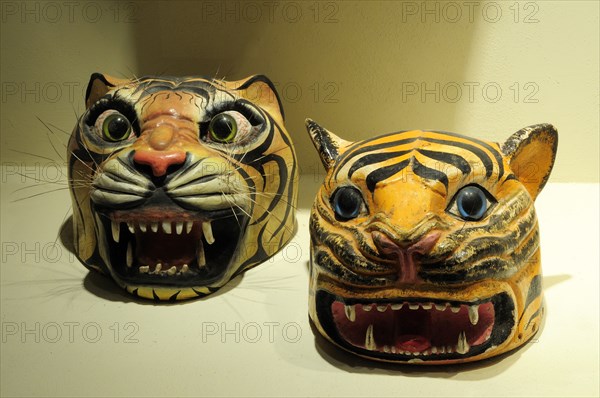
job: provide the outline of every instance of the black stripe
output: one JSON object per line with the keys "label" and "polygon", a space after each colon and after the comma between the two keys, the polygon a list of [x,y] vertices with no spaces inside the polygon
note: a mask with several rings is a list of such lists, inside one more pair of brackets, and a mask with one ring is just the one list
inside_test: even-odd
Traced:
{"label": "black stripe", "polygon": [[374,192],[375,187],[377,183],[386,179],[401,171],[409,165],[411,159],[407,159],[398,163],[394,164],[377,169],[368,174],[366,181],[367,187],[370,192]]}
{"label": "black stripe", "polygon": [[471,167],[467,161],[462,157],[458,155],[452,153],[433,151],[422,149],[417,149],[418,152],[434,160],[440,161],[454,166],[460,170],[465,175],[471,173]]}
{"label": "black stripe", "polygon": [[319,250],[315,254],[314,262],[324,271],[325,271],[339,279],[349,282],[353,284],[364,285],[371,287],[378,286],[382,286],[386,284],[386,280],[384,279],[371,276],[361,276],[351,271],[334,258],[324,251]]}
{"label": "black stripe", "polygon": [[530,324],[539,314],[543,312],[543,306],[541,305],[531,316],[528,321],[525,327],[525,329],[528,329]]}
{"label": "black stripe", "polygon": [[[414,138],[403,139],[386,143],[379,144],[373,145],[367,145],[371,141],[366,141],[361,144],[365,145],[367,146],[361,146],[354,151],[351,152],[347,151],[339,157],[340,159],[336,166],[335,178],[337,178],[339,172],[341,168],[343,168],[346,163],[355,157],[363,153],[380,150],[388,148],[406,144],[411,143],[421,138],[419,137],[412,137]],[[394,133],[389,135],[391,135],[400,133]],[[376,139],[382,138],[381,136]]]}
{"label": "black stripe", "polygon": [[241,85],[237,90],[243,90],[247,88],[257,81],[264,83],[269,87],[274,94],[278,104],[279,111],[282,117],[282,120],[285,120],[285,116],[282,103],[278,93],[273,83],[264,75],[255,75]]}
{"label": "black stripe", "polygon": [[366,258],[361,254],[356,252],[353,242],[342,236],[325,230],[320,223],[317,215],[313,214],[310,219],[310,231],[312,240],[316,243],[321,243],[327,247],[335,257],[346,268],[350,269],[354,272],[361,274],[377,274],[388,275],[395,272],[393,266],[383,263],[379,263],[371,261]]}
{"label": "black stripe", "polygon": [[412,167],[413,170],[419,177],[431,180],[435,180],[439,181],[443,183],[447,192],[448,188],[448,178],[446,174],[437,170],[433,169],[421,164],[415,157]]}
{"label": "black stripe", "polygon": [[450,132],[440,131],[433,131],[443,134],[451,136],[468,140],[478,144],[484,147],[490,151],[493,155],[498,163],[499,170],[499,174],[498,178],[502,177],[504,173],[503,158],[501,154],[494,148],[486,142],[476,138],[469,137],[459,134]]}
{"label": "black stripe", "polygon": [[171,296],[170,295],[169,301],[173,302],[176,301],[177,301],[177,297],[180,293],[182,291],[177,291],[176,293]]}
{"label": "black stripe", "polygon": [[539,274],[532,278],[527,295],[524,307],[524,312],[530,304],[537,298],[541,295],[542,291],[542,276]]}
{"label": "black stripe", "polygon": [[[287,181],[288,183],[287,187],[288,191],[286,208],[284,216],[282,220],[280,220],[280,226],[274,231],[273,236],[276,236],[279,231],[287,224],[287,220],[293,210],[295,210],[296,203],[293,203],[294,189],[296,182],[292,181]],[[290,174],[291,178],[299,178],[296,174],[296,160],[295,155],[292,150],[292,166]],[[285,134],[284,134],[282,129],[278,127],[281,133],[281,137],[287,145],[291,148],[293,145],[289,137]],[[283,234],[281,238],[283,240]]]}
{"label": "black stripe", "polygon": [[490,157],[481,149],[473,145],[468,144],[460,142],[440,139],[428,138],[423,138],[421,139],[427,142],[436,143],[445,145],[458,147],[469,151],[476,155],[480,160],[483,164],[486,170],[486,177],[488,178],[492,175],[493,171],[493,163]]}
{"label": "black stripe", "polygon": [[355,161],[351,167],[348,173],[348,178],[351,178],[354,173],[359,169],[363,167],[385,161],[393,158],[402,156],[411,152],[412,151],[406,150],[404,151],[388,152],[369,154]]}

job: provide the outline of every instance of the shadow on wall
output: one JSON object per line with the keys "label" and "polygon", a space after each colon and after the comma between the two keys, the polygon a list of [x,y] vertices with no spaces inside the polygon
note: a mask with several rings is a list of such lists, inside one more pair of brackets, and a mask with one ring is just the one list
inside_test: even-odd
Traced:
{"label": "shadow on wall", "polygon": [[139,75],[204,75],[235,80],[254,74],[265,74],[276,84],[284,105],[287,127],[294,138],[302,173],[313,173],[318,181],[324,173],[304,128],[304,118],[310,117],[347,140],[358,140],[392,131],[419,128],[453,130],[457,106],[447,101],[435,101],[435,82],[463,81],[475,24],[466,15],[467,10],[458,10],[465,15],[453,23],[448,22],[449,10],[440,2],[427,6],[420,2],[309,2],[216,1],[137,2],[139,17],[134,29],[137,69]]}

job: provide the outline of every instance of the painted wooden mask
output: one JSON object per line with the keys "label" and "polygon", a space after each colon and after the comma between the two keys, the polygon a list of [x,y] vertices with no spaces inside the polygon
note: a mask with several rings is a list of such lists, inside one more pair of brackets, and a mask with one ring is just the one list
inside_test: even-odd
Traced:
{"label": "painted wooden mask", "polygon": [[79,120],[71,136],[68,153],[76,254],[86,266],[111,276],[118,285],[137,296],[159,300],[178,300],[207,295],[217,290],[238,274],[264,261],[288,242],[294,232],[297,189],[297,166],[292,142],[283,124],[283,110],[272,84],[264,75],[233,82],[195,77],[147,77],[131,80],[122,80],[99,74],[93,74],[86,93],[86,110]]}
{"label": "painted wooden mask", "polygon": [[355,143],[345,141],[308,119],[307,127],[327,172],[311,211],[310,317],[322,335],[337,345],[360,356],[383,361],[426,364],[447,364],[474,361],[504,353],[525,343],[537,332],[543,315],[538,225],[533,202],[547,180],[554,162],[557,145],[557,131],[549,124],[536,125],[517,131],[503,145],[446,132],[418,131],[398,132]]}

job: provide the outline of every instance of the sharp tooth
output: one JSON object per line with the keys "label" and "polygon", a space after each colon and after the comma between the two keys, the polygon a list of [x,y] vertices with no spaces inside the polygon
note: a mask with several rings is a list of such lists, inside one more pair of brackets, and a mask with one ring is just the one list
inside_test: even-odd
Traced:
{"label": "sharp tooth", "polygon": [[167,234],[171,234],[172,230],[171,226],[171,222],[169,221],[165,221],[162,223],[162,227],[165,233]]}
{"label": "sharp tooth", "polygon": [[158,230],[158,223],[156,222],[152,222],[151,225],[151,230],[156,233]]}
{"label": "sharp tooth", "polygon": [[371,311],[372,307],[372,305],[367,305],[363,304],[362,306],[362,310],[366,312]]}
{"label": "sharp tooth", "polygon": [[451,310],[453,313],[458,313],[460,310],[460,306],[456,307],[457,306],[453,306],[452,305]]}
{"label": "sharp tooth", "polygon": [[431,353],[433,354],[437,354],[438,350],[437,351],[437,347],[433,346],[431,349]]}
{"label": "sharp tooth", "polygon": [[146,232],[147,231],[147,227],[145,223],[141,223],[141,221],[138,225],[139,229],[143,232]]}
{"label": "sharp tooth", "polygon": [[397,311],[395,310],[400,310],[402,308],[403,304],[403,303],[399,304],[392,304],[391,306],[392,310]]}
{"label": "sharp tooth", "polygon": [[203,233],[208,244],[213,244],[215,240],[213,236],[212,228],[211,223],[209,220],[208,222],[204,222],[202,223],[202,227]]}
{"label": "sharp tooth", "polygon": [[183,228],[184,222],[176,222],[176,231],[177,235],[181,235]]}
{"label": "sharp tooth", "polygon": [[396,355],[397,351],[395,346],[391,346],[391,350],[394,355],[395,353]]}
{"label": "sharp tooth", "polygon": [[372,351],[376,350],[377,348],[374,338],[373,333],[373,324],[370,324],[368,328],[367,329],[365,339],[365,348]]}
{"label": "sharp tooth", "polygon": [[476,325],[478,322],[479,317],[478,313],[478,309],[479,305],[468,306],[469,318],[472,325]]}
{"label": "sharp tooth", "polygon": [[183,264],[181,271],[181,273],[187,273],[189,270],[188,264]]}
{"label": "sharp tooth", "polygon": [[161,271],[162,267],[162,264],[161,263],[157,263],[154,270],[154,273],[157,274]]}
{"label": "sharp tooth", "polygon": [[409,302],[409,309],[413,310],[417,310],[419,308],[419,304],[418,303],[414,304],[410,304]]}
{"label": "sharp tooth", "polygon": [[344,309],[347,319],[351,321],[352,322],[354,322],[356,317],[355,309],[354,305],[345,305]]}
{"label": "sharp tooth", "polygon": [[390,353],[391,351],[390,347],[386,345],[383,346],[383,351],[386,353]]}
{"label": "sharp tooth", "polygon": [[435,306],[436,310],[440,311],[444,311],[446,307],[446,304],[435,304]]}
{"label": "sharp tooth", "polygon": [[467,341],[465,332],[463,330],[459,335],[458,342],[456,348],[456,352],[460,354],[464,354],[468,352],[470,347]]}
{"label": "sharp tooth", "polygon": [[193,221],[188,221],[186,225],[186,232],[188,235],[191,231],[193,227]]}
{"label": "sharp tooth", "polygon": [[129,242],[127,247],[126,256],[126,263],[127,267],[131,267],[133,262],[132,244],[133,243]]}
{"label": "sharp tooth", "polygon": [[377,310],[380,312],[385,312],[387,309],[387,305],[377,305]]}
{"label": "sharp tooth", "polygon": [[114,221],[111,221],[112,236],[114,241],[118,243],[119,241],[119,233],[120,229],[119,227],[119,223]]}
{"label": "sharp tooth", "polygon": [[139,268],[139,272],[142,273],[149,273],[149,266],[140,266]]}
{"label": "sharp tooth", "polygon": [[452,353],[453,352],[453,348],[451,346],[447,346],[446,348],[446,352],[448,353]]}
{"label": "sharp tooth", "polygon": [[204,252],[202,240],[200,239],[198,246],[197,258],[198,264],[201,268],[202,267],[206,265],[205,254]]}
{"label": "sharp tooth", "polygon": [[133,222],[127,222],[127,226],[130,232],[130,233],[134,234],[135,232],[135,227]]}
{"label": "sharp tooth", "polygon": [[446,350],[445,346],[441,346],[439,349],[439,353],[443,354],[447,351]]}
{"label": "sharp tooth", "polygon": [[175,266],[173,266],[167,270],[167,274],[171,276],[176,274],[177,270],[177,267]]}
{"label": "sharp tooth", "polygon": [[432,309],[432,306],[434,306],[430,303],[426,304],[423,304],[421,305],[423,309],[428,310]]}

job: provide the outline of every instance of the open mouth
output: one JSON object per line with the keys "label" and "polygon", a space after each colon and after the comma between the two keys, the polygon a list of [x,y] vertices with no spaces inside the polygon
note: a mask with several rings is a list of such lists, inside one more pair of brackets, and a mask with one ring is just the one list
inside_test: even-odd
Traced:
{"label": "open mouth", "polygon": [[111,269],[123,282],[178,286],[197,286],[211,283],[220,279],[227,270],[240,241],[248,216],[236,213],[230,209],[207,212],[193,212],[178,208],[148,206],[132,210],[97,211],[97,218],[103,227]]}
{"label": "open mouth", "polygon": [[317,312],[321,323],[329,336],[339,344],[362,355],[397,361],[442,361],[474,356],[496,347],[508,338],[513,328],[514,320],[512,316],[514,305],[506,293],[501,293],[490,298],[471,302],[462,302],[407,298],[394,300],[383,300],[345,299],[321,290],[317,292]]}

